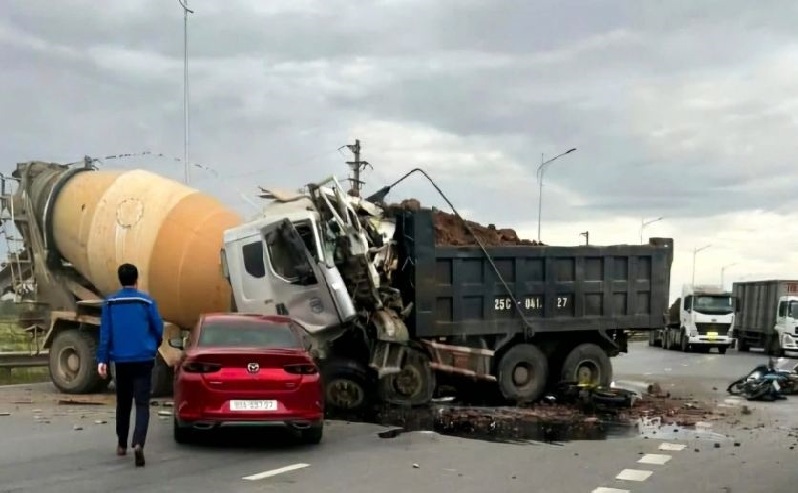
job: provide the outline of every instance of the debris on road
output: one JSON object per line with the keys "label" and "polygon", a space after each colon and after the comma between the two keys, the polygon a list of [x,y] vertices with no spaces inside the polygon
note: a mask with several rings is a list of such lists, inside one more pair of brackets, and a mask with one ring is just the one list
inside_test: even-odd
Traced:
{"label": "debris on road", "polygon": [[84,399],[59,399],[56,404],[63,405],[106,405],[106,402],[100,402],[92,400]]}
{"label": "debris on road", "polygon": [[72,430],[79,431],[83,430],[83,427],[79,425],[74,425]]}
{"label": "debris on road", "polygon": [[170,411],[158,411],[158,416],[162,416],[167,417],[171,416],[174,414]]}
{"label": "debris on road", "polygon": [[99,420],[95,420],[95,424],[106,424],[107,422],[106,420],[98,419]]}
{"label": "debris on road", "polygon": [[9,412],[0,412],[0,416],[11,416],[11,413]]}

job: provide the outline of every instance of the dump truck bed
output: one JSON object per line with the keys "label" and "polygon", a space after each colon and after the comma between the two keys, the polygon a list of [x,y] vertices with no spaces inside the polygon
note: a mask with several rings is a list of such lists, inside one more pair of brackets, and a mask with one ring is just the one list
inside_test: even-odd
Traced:
{"label": "dump truck bed", "polygon": [[[428,210],[399,212],[395,237],[400,241],[399,273],[395,282],[402,291],[405,299],[415,304],[407,325],[416,337],[440,337],[462,335],[514,334],[528,330],[528,322],[535,333],[624,329],[631,330],[649,330],[663,327],[663,315],[668,309],[670,272],[673,256],[673,240],[664,238],[652,238],[649,245],[587,246],[573,247],[519,246],[486,248],[496,269],[479,246],[451,247],[436,245],[432,213]],[[497,274],[497,269],[509,289],[512,298]],[[513,306],[513,296],[524,316]]]}

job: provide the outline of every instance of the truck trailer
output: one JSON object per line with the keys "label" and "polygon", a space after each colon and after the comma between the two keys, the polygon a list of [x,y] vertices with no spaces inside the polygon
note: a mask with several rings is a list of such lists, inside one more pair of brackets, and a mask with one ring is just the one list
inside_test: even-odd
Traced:
{"label": "truck trailer", "polygon": [[661,329],[649,332],[649,346],[661,346],[666,349],[676,349],[686,352],[693,350],[705,352],[717,347],[719,354],[725,354],[728,348],[732,346],[734,341],[729,333],[735,318],[735,303],[732,293],[718,286],[706,285],[702,286],[683,285],[682,296],[676,299],[664,315],[664,323]]}
{"label": "truck trailer", "polygon": [[[39,324],[50,353],[51,378],[58,388],[67,393],[90,393],[108,384],[97,376],[94,357],[102,298],[116,290],[115,267],[126,261],[140,266],[140,286],[155,298],[170,331],[159,351],[159,392],[169,392],[170,368],[180,363],[180,352],[167,344],[190,329],[202,312],[236,312],[289,315],[305,328],[321,370],[329,408],[359,409],[375,401],[415,405],[432,400],[438,376],[445,374],[466,385],[476,380],[494,381],[507,400],[537,401],[549,383],[565,380],[608,385],[612,377],[611,357],[626,350],[627,332],[658,328],[667,305],[673,249],[671,238],[652,238],[648,245],[553,247],[533,245],[493,246],[474,235],[474,245],[452,247],[438,243],[434,219],[440,210],[386,205],[379,195],[366,200],[345,191],[334,177],[307,186],[301,194],[291,194],[262,189],[267,203],[256,217],[246,220],[200,192],[142,170],[122,172],[35,162],[19,164],[13,176],[20,183],[15,194],[5,199],[32,255],[38,292],[47,306]],[[454,213],[464,228],[474,233],[468,223]]]}
{"label": "truck trailer", "polygon": [[738,351],[749,351],[751,347],[764,349],[770,355],[783,356],[786,351],[798,351],[798,280],[767,280],[763,281],[734,282],[732,292],[738,303],[737,312],[733,329],[733,335],[737,341]]}

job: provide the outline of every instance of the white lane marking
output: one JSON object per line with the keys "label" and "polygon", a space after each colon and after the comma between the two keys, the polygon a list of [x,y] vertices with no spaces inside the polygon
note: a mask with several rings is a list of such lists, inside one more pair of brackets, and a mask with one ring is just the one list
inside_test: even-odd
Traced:
{"label": "white lane marking", "polygon": [[603,487],[600,487],[595,489],[590,493],[630,493],[630,491],[628,490],[624,490],[620,489]]}
{"label": "white lane marking", "polygon": [[658,450],[669,451],[681,451],[685,449],[686,445],[682,444],[664,443],[662,443],[658,448],[660,449]]}
{"label": "white lane marking", "polygon": [[671,455],[661,454],[646,454],[637,462],[642,464],[663,465],[670,461],[672,457]]}
{"label": "white lane marking", "polygon": [[283,473],[292,471],[304,468],[309,467],[309,464],[299,463],[284,467],[263,472],[242,478],[243,480],[254,481],[260,480],[278,475]]}
{"label": "white lane marking", "polygon": [[616,477],[616,479],[623,480],[632,481],[636,481],[641,482],[647,480],[653,473],[653,471],[643,470],[627,469],[623,469]]}

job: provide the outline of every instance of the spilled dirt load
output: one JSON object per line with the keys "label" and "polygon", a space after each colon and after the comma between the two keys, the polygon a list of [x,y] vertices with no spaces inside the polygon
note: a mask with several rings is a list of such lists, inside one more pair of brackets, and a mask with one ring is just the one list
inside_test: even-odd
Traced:
{"label": "spilled dirt load", "polygon": [[[465,225],[463,220],[452,214],[433,209],[433,218],[436,237],[436,245],[441,246],[473,246],[477,245],[475,238]],[[473,221],[465,221],[484,246],[544,246],[536,241],[520,238],[515,230],[509,228],[497,229],[495,225],[489,223],[487,227]],[[389,205],[387,209],[398,210],[418,210],[422,207],[419,201],[415,199],[407,199],[398,204]]]}
{"label": "spilled dirt load", "polygon": [[[655,421],[672,432],[677,429],[689,431],[704,423],[730,418],[729,411],[718,411],[712,405],[685,398],[672,397],[668,395],[641,395],[616,388],[616,395],[625,395],[629,399],[612,402],[607,399],[594,401],[576,400],[551,396],[548,401],[522,407],[508,406],[475,406],[462,403],[438,403],[425,407],[411,408],[385,407],[378,409],[367,419],[353,419],[392,427],[379,435],[384,438],[392,438],[406,432],[429,431],[444,435],[506,443],[541,441],[550,444],[575,440],[598,440],[616,437],[644,436],[643,423]],[[649,424],[646,433],[652,432]]]}

